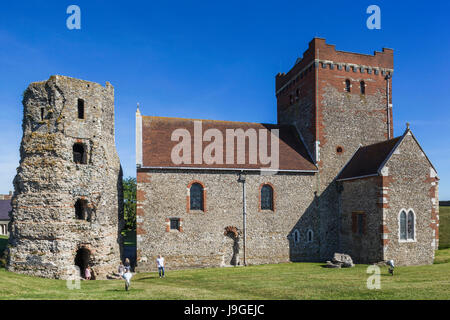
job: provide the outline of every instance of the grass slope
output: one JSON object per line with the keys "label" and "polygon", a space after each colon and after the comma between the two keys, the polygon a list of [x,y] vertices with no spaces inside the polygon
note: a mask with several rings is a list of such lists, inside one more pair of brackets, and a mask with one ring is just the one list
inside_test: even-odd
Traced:
{"label": "grass slope", "polygon": [[450,248],[450,206],[440,206],[439,209],[439,248],[442,249],[446,248]]}
{"label": "grass slope", "polygon": [[[69,290],[64,280],[52,280],[26,276],[12,273],[0,267],[0,299],[139,299],[258,299],[426,299],[450,299],[450,217],[450,207],[440,207],[440,250],[436,252],[435,264],[428,266],[398,267],[394,277],[388,276],[386,267],[382,267],[381,290],[368,290],[366,284],[369,276],[366,265],[359,265],[350,269],[326,269],[319,263],[296,263],[230,268],[219,268],[173,271],[168,270],[166,279],[159,279],[156,273],[148,273],[136,274],[132,280],[132,288],[128,293],[124,289],[124,282],[120,280],[90,281],[81,281],[81,290]],[[127,245],[134,245],[135,234],[128,233],[125,240]],[[0,253],[7,246],[7,238],[0,235]]]}
{"label": "grass slope", "polygon": [[168,270],[166,278],[160,279],[156,273],[145,273],[137,274],[133,277],[131,291],[125,292],[123,280],[82,281],[80,290],[68,290],[65,281],[36,278],[7,272],[4,268],[0,269],[0,299],[166,299],[287,299],[450,299],[450,249],[437,251],[436,264],[427,266],[397,267],[395,276],[388,275],[386,267],[381,267],[381,290],[368,290],[366,284],[369,276],[366,265],[361,265],[348,269],[324,269],[320,263],[293,263],[230,268],[218,268],[172,271]]}

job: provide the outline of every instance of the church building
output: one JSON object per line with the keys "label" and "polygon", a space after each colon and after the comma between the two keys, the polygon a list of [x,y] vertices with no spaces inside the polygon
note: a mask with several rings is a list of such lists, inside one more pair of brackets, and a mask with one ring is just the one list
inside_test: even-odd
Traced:
{"label": "church building", "polygon": [[393,130],[392,99],[393,50],[385,48],[371,55],[340,51],[320,38],[314,38],[289,72],[277,74],[275,78],[275,94],[277,102],[277,123],[271,124],[142,116],[138,108],[136,115],[137,217],[137,264],[140,271],[154,271],[156,255],[163,255],[169,269],[329,260],[336,252],[349,254],[356,263],[371,263],[392,259],[399,265],[433,264],[434,252],[438,247],[438,174],[408,126],[400,135],[395,136]]}

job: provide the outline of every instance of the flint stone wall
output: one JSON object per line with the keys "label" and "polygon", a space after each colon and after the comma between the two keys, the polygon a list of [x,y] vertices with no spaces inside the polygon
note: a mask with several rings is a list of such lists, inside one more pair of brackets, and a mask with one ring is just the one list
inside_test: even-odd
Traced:
{"label": "flint stone wall", "polygon": [[[154,271],[156,267],[155,258],[160,254],[165,257],[167,268],[174,269],[200,267],[230,266],[235,248],[234,240],[223,234],[227,226],[236,226],[240,233],[238,244],[239,252],[237,261],[243,262],[243,243],[242,184],[237,181],[238,173],[188,170],[168,171],[138,169],[137,185],[137,237],[138,271]],[[247,223],[246,264],[278,263],[292,261],[304,261],[318,258],[318,239],[314,238],[311,243],[306,243],[306,233],[309,228],[317,234],[318,222],[314,207],[314,176],[281,174],[266,176],[255,174],[246,174]],[[205,211],[188,212],[188,185],[193,181],[199,181],[205,185]],[[260,185],[269,182],[274,186],[275,211],[259,211],[259,199]],[[168,229],[169,218],[181,218],[181,231]],[[295,244],[292,233],[297,228],[300,233],[300,242]]]}
{"label": "flint stone wall", "polygon": [[[384,260],[394,260],[396,265],[421,265],[433,263],[435,251],[438,247],[438,226],[439,222],[438,209],[438,180],[434,171],[423,152],[412,136],[408,134],[399,146],[385,166],[385,173],[383,185],[386,189],[384,211],[385,236],[384,245]],[[400,240],[399,231],[399,216],[402,209],[408,212],[411,208],[415,214],[415,239],[411,241]]]}

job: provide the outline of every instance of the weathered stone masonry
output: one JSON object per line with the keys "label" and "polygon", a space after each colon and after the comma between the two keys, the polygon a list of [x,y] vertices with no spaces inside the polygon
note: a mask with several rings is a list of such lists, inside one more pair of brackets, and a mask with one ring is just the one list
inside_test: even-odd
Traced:
{"label": "weathered stone masonry", "polygon": [[115,148],[114,127],[114,88],[107,82],[105,87],[96,83],[60,76],[53,76],[47,81],[32,83],[24,93],[23,102],[24,109],[23,128],[23,136],[20,150],[21,160],[14,182],[14,189],[10,244],[7,269],[11,271],[51,278],[67,278],[76,263],[83,269],[88,263],[92,268],[97,278],[104,278],[106,274],[115,270],[120,259],[121,231],[123,224],[122,173],[118,156]]}

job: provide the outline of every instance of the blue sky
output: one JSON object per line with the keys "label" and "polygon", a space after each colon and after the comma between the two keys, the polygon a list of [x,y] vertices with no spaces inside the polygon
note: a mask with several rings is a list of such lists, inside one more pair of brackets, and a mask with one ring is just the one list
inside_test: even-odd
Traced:
{"label": "blue sky", "polygon": [[[450,146],[448,139],[450,128],[450,79],[449,2],[389,1],[164,1],[59,1],[12,1],[0,9],[0,97],[2,142],[0,146],[0,194],[12,190],[12,180],[18,165],[22,115],[21,94],[30,82],[48,79],[51,74],[61,74],[101,83],[110,82],[115,86],[116,142],[125,176],[135,176],[134,130],[136,103],[140,101],[142,114],[149,115],[275,123],[276,119],[276,102],[274,92],[274,78],[277,72],[287,72],[307,48],[309,40],[318,35],[340,50],[372,54],[383,47],[394,48],[393,104],[395,136],[402,134],[407,121],[427,154],[437,169],[440,177],[440,198],[450,200]],[[81,30],[70,30],[66,28],[67,6],[75,4],[81,8]],[[381,30],[368,30],[366,8],[373,3],[381,8]]]}

